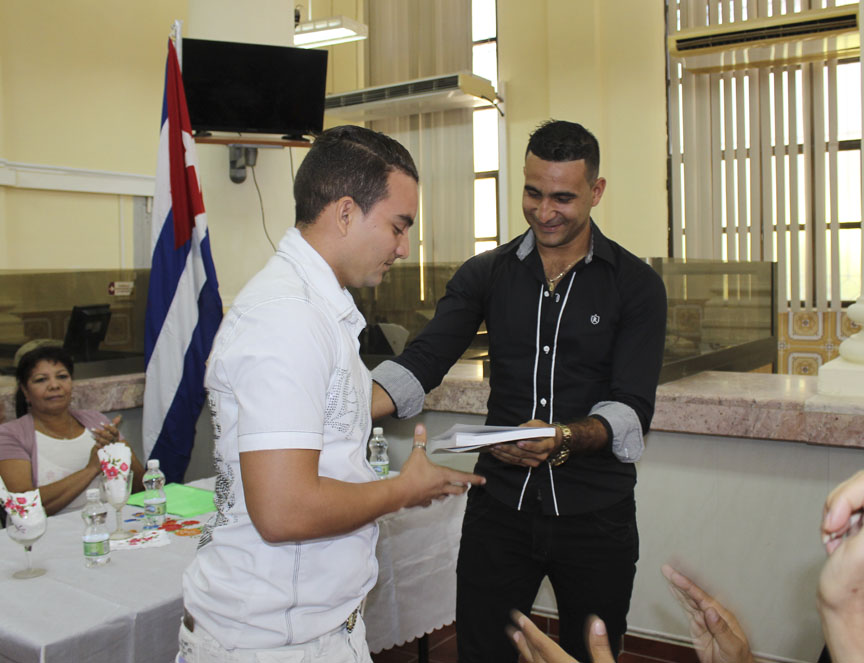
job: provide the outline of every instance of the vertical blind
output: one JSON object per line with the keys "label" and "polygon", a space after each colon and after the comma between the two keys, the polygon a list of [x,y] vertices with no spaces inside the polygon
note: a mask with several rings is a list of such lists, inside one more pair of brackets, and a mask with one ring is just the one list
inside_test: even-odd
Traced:
{"label": "vertical blind", "polygon": [[[671,246],[674,257],[777,262],[778,310],[840,310],[843,300],[857,299],[860,293],[864,238],[862,234],[861,101],[862,77],[859,59],[831,59],[799,64],[781,64],[707,73],[687,71],[680,60],[670,56],[668,98],[670,185]],[[684,28],[750,21],[759,18],[835,5],[834,0],[668,0],[667,30],[671,33]]]}

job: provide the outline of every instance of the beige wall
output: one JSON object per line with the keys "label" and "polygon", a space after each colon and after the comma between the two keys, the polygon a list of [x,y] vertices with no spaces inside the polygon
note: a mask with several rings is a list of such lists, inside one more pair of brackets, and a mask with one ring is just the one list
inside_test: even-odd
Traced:
{"label": "beige wall", "polygon": [[[9,221],[6,236],[8,251],[5,269],[56,269],[131,268],[133,263],[133,226],[132,199],[127,196],[84,194],[62,191],[46,191],[11,187],[6,193],[6,209]],[[27,222],[13,222],[23,219]]]}
{"label": "beige wall", "polygon": [[667,250],[665,63],[664,56],[664,8],[661,0],[538,0],[530,4],[499,0],[499,71],[505,100],[510,238],[519,234],[526,228],[521,212],[522,161],[528,136],[538,123],[550,117],[580,122],[596,135],[601,145],[601,172],[608,180],[606,195],[594,215],[604,232],[640,256],[666,256]]}
{"label": "beige wall", "polygon": [[16,0],[0,0],[0,58],[2,62],[3,128],[3,158],[10,161],[132,173],[152,173],[155,166],[159,118],[166,43],[173,18],[185,18],[186,2],[171,0],[149,0],[145,3],[114,3],[103,0],[77,0],[73,2],[20,2]]}
{"label": "beige wall", "polygon": [[[73,3],[23,2],[0,0],[0,241],[0,269],[56,267],[61,268],[131,266],[131,199],[123,193],[129,182],[116,187],[126,174],[152,176],[155,170],[166,44],[172,20],[186,17],[186,1],[154,0],[143,3],[109,3],[104,0],[77,0]],[[74,169],[105,172],[88,174],[89,183],[76,182],[68,187],[85,191],[46,191],[41,187],[64,188],[63,178],[73,179]],[[87,193],[87,189],[112,189],[110,194]]]}

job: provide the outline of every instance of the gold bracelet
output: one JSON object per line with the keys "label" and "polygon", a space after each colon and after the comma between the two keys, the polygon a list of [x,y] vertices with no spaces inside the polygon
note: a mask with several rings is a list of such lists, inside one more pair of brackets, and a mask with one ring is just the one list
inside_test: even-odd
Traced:
{"label": "gold bracelet", "polygon": [[562,443],[556,454],[548,459],[549,464],[553,467],[559,466],[566,462],[569,459],[571,452],[569,445],[572,441],[573,437],[572,432],[569,426],[557,422],[553,422],[553,426],[557,427],[562,432]]}

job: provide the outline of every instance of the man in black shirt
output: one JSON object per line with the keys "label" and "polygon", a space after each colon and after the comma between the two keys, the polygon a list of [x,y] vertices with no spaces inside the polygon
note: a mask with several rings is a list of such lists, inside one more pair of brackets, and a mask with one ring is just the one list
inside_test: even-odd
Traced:
{"label": "man in black shirt", "polygon": [[616,655],[625,629],[639,546],[633,492],[637,475],[633,464],[641,455],[652,415],[664,344],[666,313],[665,289],[659,276],[644,262],[604,236],[590,218],[591,209],[599,203],[607,183],[599,174],[599,148],[593,135],[576,123],[551,121],[532,134],[525,154],[523,212],[531,229],[509,243],[468,260],[452,278],[432,320],[400,357],[373,370],[373,417],[395,412],[402,419],[420,412],[425,393],[437,386],[485,321],[489,339],[490,385],[488,425],[556,425],[556,437],[495,446],[480,457],[475,470],[487,478],[486,487],[472,487],[464,520],[458,567],[456,627],[460,662],[517,660],[504,632],[512,607],[528,613],[544,576],[549,576],[558,604],[562,647],[579,660],[589,660],[583,637],[585,618],[593,612],[605,620]]}

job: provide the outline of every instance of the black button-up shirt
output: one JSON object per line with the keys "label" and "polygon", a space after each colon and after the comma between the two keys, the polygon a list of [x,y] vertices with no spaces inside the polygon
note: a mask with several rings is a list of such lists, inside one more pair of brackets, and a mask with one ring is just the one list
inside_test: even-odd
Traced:
{"label": "black button-up shirt", "polygon": [[[531,230],[503,246],[467,260],[451,279],[431,321],[395,362],[411,372],[427,392],[436,387],[472,341],[481,323],[485,321],[489,340],[490,382],[487,423],[491,425],[518,425],[532,419],[566,423],[585,417],[598,402],[611,401],[631,407],[646,433],[652,417],[665,337],[666,295],[661,278],[649,265],[604,236],[591,221],[591,251],[560,280],[554,291],[550,293]],[[598,452],[572,455],[566,463],[554,468],[545,463],[533,470],[500,462],[490,454],[481,454],[475,471],[487,478],[486,490],[501,501],[516,508],[527,494],[533,500],[539,493],[544,513],[575,514],[607,507],[631,495],[637,477],[633,463],[621,463],[613,454],[610,447]]]}

